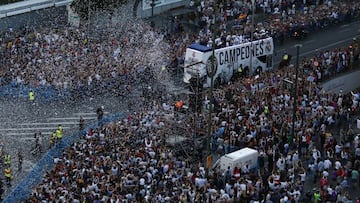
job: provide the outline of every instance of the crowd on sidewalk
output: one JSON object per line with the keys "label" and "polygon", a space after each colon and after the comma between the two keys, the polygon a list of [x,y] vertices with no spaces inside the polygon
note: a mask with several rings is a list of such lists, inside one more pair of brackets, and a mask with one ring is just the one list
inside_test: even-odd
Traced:
{"label": "crowd on sidewalk", "polygon": [[[30,86],[54,86],[58,88],[81,90],[94,89],[122,89],[127,85],[139,79],[139,74],[155,64],[160,67],[164,65],[175,67],[183,61],[186,47],[191,43],[210,39],[211,33],[208,26],[210,21],[211,12],[205,12],[211,8],[211,3],[204,1],[200,6],[199,11],[201,18],[206,18],[207,26],[201,30],[199,35],[183,34],[172,36],[169,45],[161,41],[164,37],[140,22],[126,24],[129,35],[121,35],[121,33],[111,32],[106,33],[106,40],[100,41],[89,38],[85,30],[51,28],[39,29],[28,28],[21,31],[16,31],[11,29],[0,36],[0,55],[2,59],[0,65],[1,84],[12,84],[16,86],[23,84]],[[334,15],[344,19],[345,13],[350,13],[354,18],[359,8],[359,3],[348,2],[341,4],[337,2],[333,2],[330,7],[328,2],[313,8],[308,11],[310,15],[305,15],[300,11],[295,14],[288,13],[280,16],[278,21],[273,21],[269,23],[260,23],[254,32],[260,35],[264,30],[275,37],[278,32],[284,29],[288,32],[300,23],[310,27],[320,27],[324,24],[331,24]],[[229,44],[234,40],[233,33],[239,39],[246,40],[250,31],[248,22],[242,30],[233,32],[223,29],[221,33],[222,39],[216,42],[224,41],[224,44]],[[152,52],[162,55],[161,59],[165,64],[161,64],[145,49],[155,43],[156,47]],[[223,5],[224,11],[228,6],[236,8],[246,3],[235,3],[228,5]],[[303,8],[303,6],[296,4],[298,9]],[[328,14],[327,18],[318,16]],[[145,33],[141,36],[136,34]],[[330,15],[334,12],[338,14]]]}
{"label": "crowd on sidewalk", "polygon": [[[244,166],[240,168],[230,168],[224,171],[212,170],[207,175],[204,164],[177,157],[165,144],[164,129],[173,127],[163,116],[165,112],[160,104],[152,109],[131,114],[126,118],[89,131],[83,136],[83,140],[74,144],[64,152],[62,156],[55,158],[55,168],[47,173],[40,184],[34,189],[29,200],[33,202],[57,200],[65,202],[121,202],[146,201],[169,202],[173,201],[186,202],[226,201],[235,200],[246,202],[265,200],[265,202],[299,202],[304,196],[304,184],[310,177],[315,183],[322,184],[313,192],[330,201],[334,198],[343,202],[350,201],[348,195],[349,187],[359,187],[358,171],[360,166],[359,158],[360,152],[359,138],[348,124],[351,112],[347,111],[352,99],[352,95],[335,95],[324,93],[315,86],[311,93],[307,92],[306,85],[300,85],[298,103],[295,137],[290,136],[291,126],[292,97],[288,91],[282,88],[281,78],[291,77],[293,72],[281,71],[266,73],[261,77],[262,85],[249,78],[249,83],[243,84],[247,91],[243,91],[238,84],[231,85],[215,95],[213,102],[215,110],[213,137],[212,149],[222,155],[230,138],[231,144],[240,147],[248,146],[257,149],[260,155],[258,172],[250,171]],[[269,83],[273,84],[274,88],[266,88]],[[337,128],[342,130],[337,134]],[[224,146],[218,147],[222,142]]]}
{"label": "crowd on sidewalk", "polygon": [[[259,150],[258,171],[249,170],[246,165],[221,171],[217,168],[211,169],[207,175],[204,164],[176,156],[173,150],[165,145],[166,130],[182,119],[176,116],[169,108],[163,109],[164,105],[159,103],[138,112],[131,113],[127,118],[88,131],[80,142],[75,143],[59,157],[55,158],[55,168],[46,174],[42,182],[33,191],[29,201],[35,202],[57,200],[65,202],[153,202],[170,202],[174,201],[185,202],[228,201],[235,200],[242,202],[264,201],[269,203],[309,201],[316,198],[329,201],[354,202],[356,197],[351,196],[350,188],[359,188],[360,152],[359,135],[354,134],[351,116],[359,111],[358,100],[351,94],[331,94],[324,92],[316,85],[309,87],[307,80],[309,70],[299,72],[295,129],[292,135],[292,122],[293,98],[290,90],[283,83],[283,79],[294,79],[294,68],[289,68],[262,73],[257,77],[244,78],[218,90],[212,99],[205,100],[203,104],[214,105],[211,151],[223,156],[230,144],[239,148],[249,147]],[[304,190],[309,179],[314,187],[314,191]],[[169,122],[169,113],[174,116],[170,118],[176,122]],[[206,121],[202,120],[202,125],[206,127]]]}
{"label": "crowd on sidewalk", "polygon": [[[289,89],[284,88],[283,79],[294,79],[294,69],[290,67],[260,74],[257,78],[249,77],[229,85],[203,103],[215,106],[213,122],[211,149],[220,155],[225,154],[229,144],[239,147],[250,147],[259,150],[259,170],[255,172],[246,168],[230,168],[222,172],[216,168],[207,174],[203,164],[179,157],[165,145],[166,129],[171,128],[174,122],[168,122],[164,116],[168,109],[162,109],[163,105],[159,103],[146,110],[132,113],[125,119],[87,131],[79,142],[66,149],[61,157],[54,158],[55,168],[47,173],[40,184],[35,187],[29,199],[30,202],[52,201],[71,202],[174,202],[197,202],[238,200],[247,203],[252,201],[277,202],[297,202],[306,197],[304,186],[309,177],[318,185],[311,197],[345,202],[355,200],[348,196],[349,187],[359,187],[360,151],[359,137],[352,131],[351,115],[359,111],[358,101],[349,94],[328,94],[319,89],[316,83],[342,71],[350,69],[354,61],[358,59],[358,45],[354,43],[350,46],[342,49],[323,51],[312,57],[303,61],[297,100],[296,120],[294,134],[292,134],[292,120],[293,98]],[[49,85],[61,88],[73,88],[78,89],[99,86],[105,89],[113,87],[112,81],[123,83],[134,80],[148,68],[154,65],[153,57],[157,57],[158,52],[149,53],[143,45],[154,45],[152,39],[162,40],[162,35],[152,32],[151,27],[134,25],[130,28],[134,31],[121,38],[110,34],[108,40],[101,42],[95,42],[89,39],[84,31],[71,29],[59,30],[55,29],[33,30],[20,34],[11,30],[3,35],[0,42],[2,84],[11,83],[15,86],[23,84],[32,86]],[[173,49],[177,57],[181,58],[188,41],[196,41],[197,37],[188,36],[184,41],[174,40],[169,47],[164,43],[156,42],[157,49]],[[332,13],[337,13],[337,9],[349,11],[349,4],[340,5],[334,2],[335,8],[331,7]],[[289,25],[302,20],[282,14],[282,18],[289,20]],[[321,14],[316,8],[329,8],[329,4],[313,8],[313,15]],[[315,84],[308,86],[308,76],[313,76]],[[315,21],[307,21],[321,24],[321,18],[314,16]],[[143,32],[144,38],[139,39],[138,32]],[[351,9],[358,9],[358,4],[352,5]],[[302,12],[312,12],[304,7]],[[201,126],[207,126],[204,120]]]}
{"label": "crowd on sidewalk", "polygon": [[[265,1],[255,1],[255,8],[264,9],[259,13],[266,13],[267,18],[264,22],[260,22],[254,25],[254,38],[267,36],[271,36],[282,43],[293,35],[295,31],[305,30],[307,32],[316,31],[335,24],[346,21],[348,22],[359,17],[360,5],[358,1],[333,1],[331,0],[319,2],[303,1]],[[197,8],[199,15],[198,24],[201,29],[197,37],[198,41],[211,46],[212,32],[211,24],[216,20],[219,25],[216,29],[215,33],[218,38],[228,38],[233,35],[240,36],[243,42],[250,40],[252,21],[251,23],[252,8],[251,1],[227,1],[216,6],[214,1],[203,0]],[[229,24],[229,20],[234,22]],[[216,17],[213,16],[215,11]]]}

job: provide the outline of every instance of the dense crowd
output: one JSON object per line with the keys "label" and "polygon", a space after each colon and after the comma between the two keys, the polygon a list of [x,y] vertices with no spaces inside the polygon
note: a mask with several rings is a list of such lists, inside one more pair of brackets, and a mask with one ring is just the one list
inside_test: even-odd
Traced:
{"label": "dense crowd", "polygon": [[[214,114],[212,126],[211,150],[221,156],[229,151],[229,144],[238,148],[249,147],[259,150],[258,171],[249,170],[246,166],[221,170],[216,167],[207,172],[203,162],[194,162],[184,156],[176,156],[174,150],[166,145],[167,129],[186,120],[175,111],[171,104],[157,103],[139,112],[130,114],[127,118],[90,130],[82,137],[82,141],[75,143],[59,157],[55,158],[55,168],[46,174],[41,184],[34,189],[29,200],[33,202],[57,200],[65,202],[168,202],[176,201],[185,202],[229,201],[234,200],[241,202],[263,201],[268,203],[309,201],[315,198],[320,198],[324,201],[353,202],[349,193],[349,187],[359,187],[360,152],[359,137],[353,131],[351,116],[359,111],[358,101],[350,94],[330,94],[323,91],[315,84],[310,88],[307,81],[308,73],[316,70],[318,66],[310,66],[299,73],[299,88],[297,92],[297,108],[294,134],[292,134],[292,122],[293,98],[290,90],[284,84],[283,79],[294,79],[294,68],[283,69],[262,73],[259,78],[249,77],[218,90],[212,99],[205,96],[204,106],[205,112],[208,105],[214,105]],[[304,191],[305,183],[310,180],[314,186],[314,191]],[[205,119],[201,120],[200,126],[207,126]],[[308,61],[314,61],[318,55]],[[190,118],[193,114],[184,114]]]}
{"label": "dense crowd", "polygon": [[[324,92],[315,84],[309,87],[308,77],[312,75],[315,83],[346,69],[350,69],[354,61],[359,59],[357,43],[342,49],[324,51],[303,61],[299,87],[296,97],[297,105],[295,128],[292,135],[292,120],[293,98],[289,89],[284,88],[283,79],[294,79],[294,68],[283,69],[262,73],[257,78],[251,77],[242,79],[218,91],[213,98],[205,97],[204,106],[213,105],[214,109],[211,150],[221,156],[227,152],[230,144],[239,148],[247,146],[259,150],[258,171],[248,170],[246,166],[239,168],[232,168],[222,171],[217,168],[206,170],[205,165],[185,158],[176,156],[173,150],[166,145],[166,129],[174,127],[174,123],[186,122],[173,111],[170,104],[156,103],[147,109],[132,113],[127,118],[87,131],[80,142],[75,143],[63,152],[63,156],[54,158],[55,168],[45,175],[42,182],[33,189],[29,202],[53,201],[70,202],[201,202],[237,200],[241,202],[263,201],[268,203],[287,202],[298,202],[307,195],[304,186],[309,177],[318,185],[309,198],[314,198],[317,193],[323,200],[347,202],[352,201],[348,195],[349,187],[359,187],[360,151],[359,137],[352,131],[351,115],[359,111],[358,102],[349,94],[329,94]],[[86,89],[100,86],[105,89],[116,86],[111,82],[118,81],[125,85],[143,74],[149,67],[160,66],[153,58],[165,59],[158,56],[159,52],[145,49],[154,46],[158,49],[173,49],[175,53],[171,57],[182,59],[187,42],[199,40],[197,35],[171,41],[169,48],[162,40],[162,35],[155,34],[150,27],[130,23],[125,35],[112,34],[104,41],[90,40],[85,31],[72,29],[58,30],[54,29],[32,30],[20,34],[10,30],[1,37],[1,70],[2,84],[25,85],[35,86],[46,85],[62,88]],[[322,26],[322,16],[329,11],[336,12],[349,11],[349,4],[338,4],[334,3],[334,7],[327,4],[312,8],[300,7],[302,11],[314,14],[307,22]],[[286,19],[289,24],[302,22],[297,12],[284,14],[280,8],[282,21]],[[263,25],[269,29],[281,30],[277,24]],[[276,11],[276,5],[269,5],[271,14]],[[202,118],[200,126],[207,126],[206,120]],[[249,28],[244,28],[240,35],[246,34]],[[203,9],[208,5],[204,2],[201,12],[206,13]],[[358,8],[358,4],[353,5],[350,10]],[[326,9],[323,13],[315,9]],[[144,33],[141,39],[138,33]]]}
{"label": "dense crowd", "polygon": [[[90,39],[85,30],[73,29],[74,28],[56,29],[52,28],[44,29],[26,28],[21,32],[16,32],[11,29],[3,34],[0,38],[1,72],[1,84],[11,84],[14,86],[26,85],[31,87],[44,86],[52,86],[59,89],[73,89],[77,90],[94,89],[111,89],[118,90],[135,80],[139,80],[139,73],[145,72],[150,67],[161,66],[160,61],[166,61],[166,51],[168,47],[162,40],[162,36],[153,31],[150,27],[138,22],[133,24],[129,21],[124,23],[121,31],[108,32],[105,40]],[[126,31],[126,35],[121,34]],[[143,33],[139,36],[137,33]]]}
{"label": "dense crowd", "polygon": [[[229,136],[232,144],[239,147],[248,146],[259,150],[260,155],[259,162],[260,174],[254,173],[245,168],[222,171],[212,170],[207,177],[204,166],[175,156],[171,149],[167,148],[164,144],[165,135],[162,129],[171,127],[162,114],[161,108],[130,115],[125,119],[87,132],[82,141],[75,144],[65,151],[62,157],[55,158],[55,169],[47,173],[42,182],[33,192],[31,198],[32,202],[58,200],[65,202],[101,201],[106,202],[132,201],[163,202],[178,201],[183,202],[228,201],[235,199],[245,202],[265,199],[269,202],[280,202],[292,199],[297,203],[302,195],[306,177],[312,177],[315,183],[321,181],[321,194],[323,199],[330,198],[347,199],[347,189],[353,185],[358,185],[359,154],[360,148],[358,139],[347,125],[340,125],[339,122],[347,123],[349,117],[347,109],[353,99],[346,95],[330,95],[317,90],[308,97],[305,89],[299,89],[299,108],[297,112],[296,137],[289,137],[291,122],[290,116],[292,99],[289,92],[281,90],[281,78],[288,77],[289,72],[280,71],[263,76],[264,89],[257,89],[258,84],[250,84],[249,93],[239,90],[236,84],[227,88],[224,93],[216,94],[214,103],[216,111],[214,122],[213,150],[217,150],[219,154],[224,154],[220,149],[226,149]],[[281,76],[271,83],[279,85],[275,88],[266,90],[265,86],[271,79],[274,73]],[[329,134],[331,128],[336,128],[341,126],[341,136]],[[333,176],[336,177],[333,184],[327,184]],[[296,152],[299,143],[301,148],[301,153]],[[269,112],[264,111],[265,106],[269,106]],[[225,143],[221,148],[218,143]],[[308,161],[300,162],[300,158]],[[224,127],[223,131],[217,129]]]}
{"label": "dense crowd", "polygon": [[[211,39],[211,32],[209,28],[211,13],[207,10],[213,10],[211,1],[202,1],[199,7],[199,17],[201,22],[206,22],[198,35],[194,35],[187,33],[177,34],[169,39],[169,45],[163,42],[164,35],[154,32],[150,27],[138,22],[129,21],[121,25],[122,31],[110,30],[104,33],[103,40],[90,39],[86,29],[40,29],[28,28],[18,32],[11,29],[0,36],[0,55],[2,59],[0,65],[1,84],[10,84],[17,86],[24,84],[31,86],[46,86],[50,85],[59,88],[81,90],[98,89],[113,89],[118,90],[131,85],[142,77],[144,71],[153,72],[148,69],[156,65],[158,69],[165,65],[175,68],[183,61],[186,47],[193,42],[199,42]],[[348,2],[344,3],[334,2],[332,3],[324,3],[315,7],[296,4],[297,13],[286,12],[270,22],[259,23],[254,30],[254,37],[262,37],[270,35],[277,37],[278,33],[291,33],[293,28],[301,24],[313,30],[326,24],[330,24],[334,21],[332,13],[336,13],[338,20],[344,19],[348,12],[352,19],[356,17],[360,2]],[[249,40],[250,23],[243,22],[243,29],[220,29],[219,37],[215,42],[229,45]],[[245,7],[249,10],[249,3],[235,3],[223,5],[223,12],[230,8],[241,10]],[[274,9],[280,7],[275,4],[269,6]],[[281,7],[280,11],[286,11],[286,7]],[[144,35],[137,35],[140,31]],[[151,51],[144,51],[151,47]],[[308,15],[304,15],[305,9]],[[128,35],[122,35],[125,31]],[[156,57],[152,54],[161,55]]]}
{"label": "dense crowd", "polygon": [[[321,29],[344,21],[348,21],[358,18],[360,6],[359,1],[350,1],[346,2],[336,1],[325,1],[321,4],[315,2],[312,4],[308,1],[275,1],[255,1],[255,8],[263,8],[268,15],[267,19],[263,22],[256,23],[252,29],[252,21],[251,23],[252,8],[251,1],[228,1],[224,4],[215,5],[214,1],[207,1],[203,0],[200,4],[197,9],[199,13],[199,25],[201,29],[198,38],[199,41],[206,41],[205,44],[209,41],[211,46],[212,33],[213,31],[210,26],[215,20],[214,14],[216,13],[216,22],[221,25],[216,29],[215,34],[220,38],[226,38],[230,35],[242,36],[242,41],[247,41],[250,39],[252,30],[254,33],[254,38],[261,38],[265,36],[271,36],[282,43],[284,40],[293,36],[295,32],[303,31],[310,32]],[[229,20],[234,22],[229,24]],[[216,6],[218,10],[213,8]]]}

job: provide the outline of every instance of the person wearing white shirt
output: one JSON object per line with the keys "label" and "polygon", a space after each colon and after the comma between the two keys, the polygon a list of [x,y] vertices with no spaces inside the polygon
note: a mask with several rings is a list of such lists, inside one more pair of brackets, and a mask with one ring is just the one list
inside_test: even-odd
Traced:
{"label": "person wearing white shirt", "polygon": [[342,166],[341,162],[337,160],[335,163],[335,169],[337,170],[341,168],[342,168]]}
{"label": "person wearing white shirt", "polygon": [[332,165],[332,162],[327,158],[328,159],[324,160],[324,170],[329,170]]}
{"label": "person wearing white shirt", "polygon": [[329,174],[327,170],[324,170],[322,173],[322,175],[324,178],[328,178]]}
{"label": "person wearing white shirt", "polygon": [[335,147],[335,153],[338,158],[340,158],[340,154],[342,150],[342,145],[339,143],[337,143]]}
{"label": "person wearing white shirt", "polygon": [[301,182],[304,183],[306,179],[306,174],[305,170],[302,170],[299,174]]}
{"label": "person wearing white shirt", "polygon": [[276,164],[277,168],[281,171],[284,171],[285,169],[285,167],[286,163],[283,157],[282,157],[279,159],[278,160]]}

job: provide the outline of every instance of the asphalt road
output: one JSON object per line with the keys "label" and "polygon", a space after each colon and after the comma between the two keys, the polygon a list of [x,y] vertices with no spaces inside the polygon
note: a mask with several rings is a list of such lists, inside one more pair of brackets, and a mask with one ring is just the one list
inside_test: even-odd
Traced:
{"label": "asphalt road", "polygon": [[330,50],[336,48],[344,47],[349,45],[354,37],[360,36],[360,21],[355,21],[348,24],[343,24],[338,26],[334,26],[328,29],[311,33],[304,39],[287,41],[284,45],[280,46],[275,46],[276,55],[275,58],[275,68],[281,60],[284,51],[293,56],[292,59],[292,63],[295,64],[296,62],[296,51],[295,44],[301,44],[302,46],[299,52],[299,62],[304,57],[308,57],[315,54],[317,51]]}

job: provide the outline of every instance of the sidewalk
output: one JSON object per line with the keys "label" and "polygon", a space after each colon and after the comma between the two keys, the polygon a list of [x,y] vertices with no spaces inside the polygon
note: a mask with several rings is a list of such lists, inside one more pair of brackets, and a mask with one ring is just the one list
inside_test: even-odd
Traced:
{"label": "sidewalk", "polygon": [[24,0],[26,1],[22,1],[14,3],[3,5],[0,6],[0,19],[8,17],[22,14],[34,11],[51,7],[56,7],[69,5],[73,0]]}

